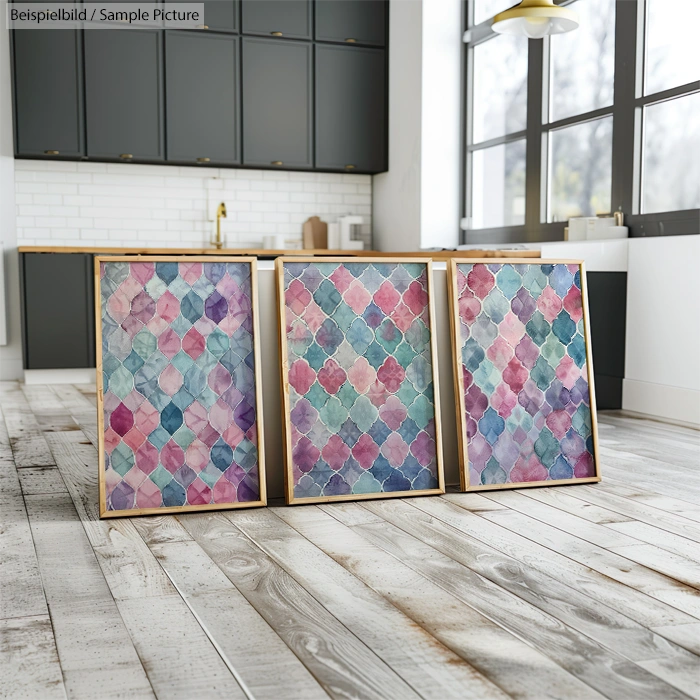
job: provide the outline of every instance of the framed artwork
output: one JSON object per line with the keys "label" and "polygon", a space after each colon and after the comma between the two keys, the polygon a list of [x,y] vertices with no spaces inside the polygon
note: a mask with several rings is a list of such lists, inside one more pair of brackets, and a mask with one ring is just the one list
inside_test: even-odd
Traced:
{"label": "framed artwork", "polygon": [[433,323],[431,262],[424,259],[332,258],[276,259],[280,321],[280,346],[285,448],[285,486],[287,502],[291,504],[444,493],[440,433],[436,351]]}
{"label": "framed artwork", "polygon": [[255,258],[142,256],[121,257],[112,256],[95,259],[100,514],[101,518],[257,506],[266,504],[262,420],[256,270]]}
{"label": "framed artwork", "polygon": [[466,491],[600,481],[597,430],[584,264],[570,261],[477,260],[451,260],[448,277],[462,489]]}

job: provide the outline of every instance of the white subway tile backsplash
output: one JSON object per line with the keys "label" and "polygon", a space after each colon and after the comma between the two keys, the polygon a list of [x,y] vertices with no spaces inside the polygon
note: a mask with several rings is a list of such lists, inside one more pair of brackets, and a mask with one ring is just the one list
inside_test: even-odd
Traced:
{"label": "white subway tile backsplash", "polygon": [[251,190],[256,191],[267,191],[265,192],[274,191],[277,189],[277,182],[273,180],[260,180],[258,181],[253,181],[251,184]]}
{"label": "white subway tile backsplash", "polygon": [[292,202],[309,203],[313,203],[317,201],[317,196],[312,193],[292,193],[290,199]]}
{"label": "white subway tile backsplash", "polygon": [[309,216],[318,215],[328,222],[334,222],[339,215],[356,214],[364,216],[367,222],[362,228],[362,235],[370,241],[372,195],[371,176],[324,173],[183,167],[118,163],[114,164],[31,160],[15,160],[15,170],[18,241],[20,245],[56,245],[115,246],[200,247],[208,244],[215,232],[215,222],[208,218],[221,200],[226,203],[228,217],[222,221],[222,231],[228,247],[260,247],[265,234],[284,234],[291,243],[301,238],[302,224]]}
{"label": "white subway tile backsplash", "polygon": [[345,194],[356,194],[357,190],[356,185],[352,184],[330,184],[330,191],[334,193]]}

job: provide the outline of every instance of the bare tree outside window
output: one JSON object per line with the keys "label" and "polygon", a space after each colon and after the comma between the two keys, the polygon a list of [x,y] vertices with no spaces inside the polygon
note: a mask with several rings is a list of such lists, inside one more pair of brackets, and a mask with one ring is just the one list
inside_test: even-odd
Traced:
{"label": "bare tree outside window", "polygon": [[700,92],[691,95],[647,106],[644,111],[644,136],[642,194],[642,213],[700,208]]}
{"label": "bare tree outside window", "polygon": [[646,33],[645,85],[644,94],[648,95],[691,82],[700,79],[700,43],[698,39],[698,26],[700,26],[700,2],[696,0],[647,0]]}
{"label": "bare tree outside window", "polygon": [[528,49],[527,38],[500,35],[474,48],[474,117],[473,142],[478,143],[500,136],[524,130],[526,126],[527,96]]}
{"label": "bare tree outside window", "polygon": [[609,213],[611,208],[612,136],[612,117],[606,117],[550,132],[549,201],[549,222],[568,221],[570,217],[587,216]]}
{"label": "bare tree outside window", "polygon": [[[580,20],[580,28],[572,33],[552,36],[550,40],[550,79],[549,109],[551,122],[587,113],[605,107],[611,107],[613,102],[614,66],[615,0],[580,0],[574,4]],[[551,131],[549,135],[548,202],[548,222],[566,221],[574,216],[588,216],[610,212],[611,201],[612,149],[612,117],[606,117]]]}
{"label": "bare tree outside window", "polygon": [[580,26],[575,32],[551,36],[550,42],[551,78],[550,87],[550,120],[554,121],[608,106],[613,104],[614,65],[615,0],[586,0],[575,4],[574,9],[579,14]]}

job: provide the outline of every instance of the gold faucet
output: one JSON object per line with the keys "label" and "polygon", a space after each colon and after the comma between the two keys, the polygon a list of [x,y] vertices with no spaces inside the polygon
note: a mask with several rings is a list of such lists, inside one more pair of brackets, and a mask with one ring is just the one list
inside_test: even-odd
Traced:
{"label": "gold faucet", "polygon": [[222,249],[223,245],[223,241],[221,235],[221,217],[227,218],[227,215],[225,203],[221,202],[217,209],[217,214],[216,239],[210,242],[217,249]]}

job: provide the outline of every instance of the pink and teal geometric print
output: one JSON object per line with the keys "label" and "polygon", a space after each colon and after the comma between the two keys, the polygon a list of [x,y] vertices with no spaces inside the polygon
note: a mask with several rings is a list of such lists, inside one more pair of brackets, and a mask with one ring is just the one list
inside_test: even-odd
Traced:
{"label": "pink and teal geometric print", "polygon": [[470,489],[486,485],[579,479],[596,477],[583,314],[580,268],[577,264],[503,264],[461,263],[456,265],[459,324],[459,344],[466,416],[466,432]]}
{"label": "pink and teal geometric print", "polygon": [[261,501],[257,444],[256,390],[250,262],[201,262],[117,261],[100,263],[105,482],[106,511],[220,505]]}
{"label": "pink and teal geometric print", "polygon": [[289,393],[293,498],[297,499],[386,493],[439,488],[427,267],[426,263],[332,262],[285,262],[283,284]]}

